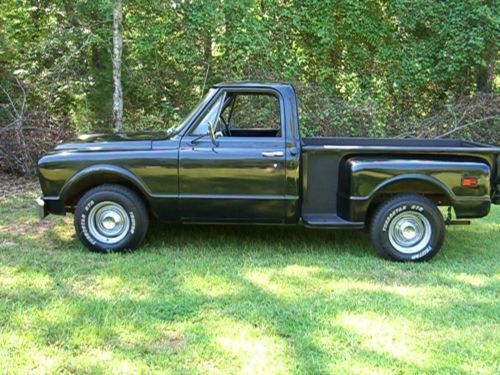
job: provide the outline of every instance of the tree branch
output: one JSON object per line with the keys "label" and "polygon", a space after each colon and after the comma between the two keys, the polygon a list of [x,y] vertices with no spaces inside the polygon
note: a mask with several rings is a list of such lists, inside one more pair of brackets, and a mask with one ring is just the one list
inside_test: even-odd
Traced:
{"label": "tree branch", "polygon": [[489,120],[500,119],[500,115],[493,115],[495,116],[491,116],[480,119],[477,120],[463,125],[455,128],[447,132],[435,137],[436,138],[443,138],[447,136],[465,128],[479,123],[484,122]]}

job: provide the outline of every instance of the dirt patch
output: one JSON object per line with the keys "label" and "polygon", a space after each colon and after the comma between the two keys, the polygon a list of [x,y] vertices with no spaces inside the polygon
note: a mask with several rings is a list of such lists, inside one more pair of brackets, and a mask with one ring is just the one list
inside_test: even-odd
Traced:
{"label": "dirt patch", "polygon": [[26,178],[8,174],[0,173],[0,202],[22,194],[28,191],[35,191],[39,189],[38,180],[35,178],[28,179]]}
{"label": "dirt patch", "polygon": [[[142,350],[147,353],[157,353],[168,352],[173,355],[177,354],[180,349],[185,345],[185,338],[181,335],[177,333],[173,332],[168,332],[161,335],[158,339],[148,343],[144,343],[141,347]],[[122,347],[127,350],[133,349],[137,349],[138,345],[138,341],[134,340],[127,339],[122,342]]]}
{"label": "dirt patch", "polygon": [[46,232],[51,228],[51,223],[49,220],[45,220],[35,223],[19,223],[3,225],[0,225],[0,233],[21,236],[21,235],[32,234],[36,233],[38,235],[42,235]]}
{"label": "dirt patch", "polygon": [[183,337],[175,333],[167,333],[164,335],[157,341],[152,345],[152,349],[158,350],[171,349],[176,350],[180,348],[184,345],[185,341]]}

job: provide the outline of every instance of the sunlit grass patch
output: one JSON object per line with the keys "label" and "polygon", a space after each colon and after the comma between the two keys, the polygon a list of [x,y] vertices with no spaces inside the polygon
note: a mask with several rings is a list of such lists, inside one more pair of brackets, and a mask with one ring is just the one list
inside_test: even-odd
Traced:
{"label": "sunlit grass patch", "polygon": [[427,354],[418,348],[419,344],[415,337],[418,333],[418,328],[416,329],[412,323],[405,318],[400,316],[391,318],[371,312],[358,314],[344,313],[337,317],[334,321],[347,331],[357,335],[357,339],[361,348],[367,350],[377,353],[383,353],[388,356],[402,361],[419,359],[418,361],[424,363],[428,361]]}
{"label": "sunlit grass patch", "polygon": [[288,353],[286,338],[281,338],[271,333],[267,333],[263,330],[248,323],[242,322],[238,320],[228,318],[224,318],[217,321],[215,332],[216,336],[214,342],[223,352],[228,354],[239,368],[236,368],[238,372],[244,374],[269,373],[288,373],[291,369],[291,362]]}

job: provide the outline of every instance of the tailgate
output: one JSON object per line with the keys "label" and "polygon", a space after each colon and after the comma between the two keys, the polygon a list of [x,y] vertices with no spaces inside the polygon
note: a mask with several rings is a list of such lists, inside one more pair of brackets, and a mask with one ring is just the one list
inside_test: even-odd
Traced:
{"label": "tailgate", "polygon": [[496,204],[500,204],[500,154],[498,154],[496,158],[496,178],[493,179],[492,186],[492,203]]}

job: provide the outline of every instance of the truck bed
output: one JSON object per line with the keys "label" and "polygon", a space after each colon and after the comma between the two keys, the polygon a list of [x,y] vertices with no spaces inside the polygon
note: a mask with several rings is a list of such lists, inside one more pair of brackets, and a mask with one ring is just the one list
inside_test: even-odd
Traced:
{"label": "truck bed", "polygon": [[[337,194],[345,194],[348,190],[345,165],[347,160],[353,157],[378,158],[396,160],[413,160],[458,162],[473,161],[483,162],[492,168],[492,181],[500,180],[500,171],[495,169],[495,165],[500,162],[500,147],[454,139],[411,139],[319,137],[304,137],[302,141],[302,164],[303,168],[302,181],[303,198],[302,209],[302,215],[307,224],[318,226],[329,226],[342,227],[346,226],[345,217],[341,203],[345,201],[345,197]],[[362,223],[349,223],[355,226]]]}
{"label": "truck bed", "polygon": [[409,139],[387,138],[372,138],[350,137],[304,137],[302,140],[304,146],[351,146],[370,147],[368,146],[379,147],[404,148],[411,147],[434,148],[496,148],[493,146],[456,139]]}

